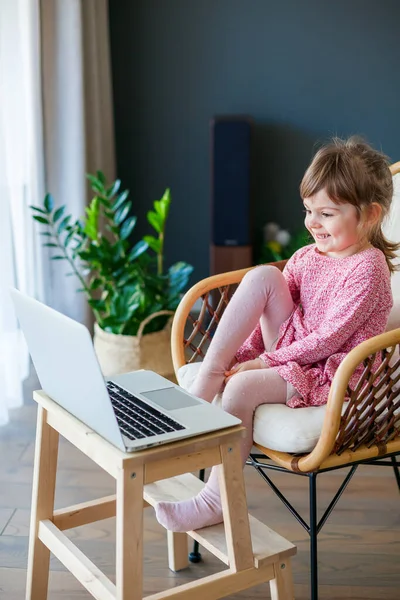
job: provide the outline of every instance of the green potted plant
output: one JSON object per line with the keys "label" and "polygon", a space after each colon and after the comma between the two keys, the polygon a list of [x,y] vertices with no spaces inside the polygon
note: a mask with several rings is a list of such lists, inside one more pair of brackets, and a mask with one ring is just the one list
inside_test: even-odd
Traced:
{"label": "green potted plant", "polygon": [[121,183],[118,179],[109,185],[103,173],[99,171],[94,175],[87,175],[94,195],[83,217],[77,220],[66,214],[66,206],[55,207],[51,194],[46,195],[42,206],[32,206],[33,218],[43,226],[44,231],[40,232],[44,239],[43,245],[54,250],[52,260],[64,260],[71,266],[68,275],[75,275],[81,284],[79,290],[85,294],[93,311],[95,322],[94,345],[103,373],[107,375],[143,368],[149,368],[165,375],[173,373],[170,349],[170,332],[171,318],[180,300],[193,268],[185,262],[179,262],[165,269],[164,262],[164,250],[165,228],[171,201],[170,189],[166,189],[161,199],[154,202],[153,209],[147,213],[147,220],[155,231],[155,235],[147,235],[133,245],[130,240],[137,218],[131,214],[132,204],[127,190],[120,191]]}

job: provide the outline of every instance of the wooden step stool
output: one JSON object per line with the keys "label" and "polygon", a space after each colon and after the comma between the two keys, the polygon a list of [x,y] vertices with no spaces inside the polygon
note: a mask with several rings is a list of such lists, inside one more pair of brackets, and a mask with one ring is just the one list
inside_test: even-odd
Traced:
{"label": "wooden step stool", "polygon": [[[129,454],[120,451],[52,401],[43,391],[33,393],[38,406],[37,436],[36,440],[26,600],[43,600],[47,598],[50,550],[94,597],[100,600],[142,600],[143,508],[163,500],[176,500],[190,497],[199,491],[204,484],[188,472],[220,464],[220,482],[225,528],[222,524],[187,533],[229,566],[227,570],[147,597],[146,600],[176,599],[207,600],[221,598],[269,580],[272,600],[294,600],[290,558],[296,551],[295,546],[252,517],[248,517],[239,447],[244,430],[239,426]],[[54,511],[54,503],[59,433],[116,479],[116,495]],[[116,515],[116,583],[111,582],[66,536],[62,531]],[[169,567],[175,572],[188,566],[187,548],[187,534],[168,532]]]}

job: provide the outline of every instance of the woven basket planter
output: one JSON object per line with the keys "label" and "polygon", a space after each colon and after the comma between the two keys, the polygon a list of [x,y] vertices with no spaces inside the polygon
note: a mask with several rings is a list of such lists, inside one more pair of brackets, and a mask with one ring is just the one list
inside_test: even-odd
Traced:
{"label": "woven basket planter", "polygon": [[174,315],[173,311],[160,311],[151,315],[142,321],[136,336],[115,334],[106,332],[95,323],[94,330],[94,347],[104,376],[108,376],[143,369],[148,369],[156,372],[166,377],[170,376],[174,373],[171,355],[171,336],[172,316],[163,330],[143,335],[144,328],[153,318],[163,315]]}

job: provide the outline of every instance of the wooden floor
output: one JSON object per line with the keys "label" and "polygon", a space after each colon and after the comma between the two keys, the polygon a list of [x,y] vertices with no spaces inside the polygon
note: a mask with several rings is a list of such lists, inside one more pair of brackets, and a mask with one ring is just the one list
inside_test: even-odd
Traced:
{"label": "wooden floor", "polygon": [[[391,469],[382,467],[361,467],[320,534],[320,599],[339,600],[400,600],[400,495]],[[11,423],[0,429],[0,598],[6,600],[20,600],[24,598],[35,430],[36,404],[28,400],[26,406],[13,412]],[[298,545],[298,554],[293,560],[296,600],[309,600],[309,570],[307,534],[255,473],[248,467],[245,472],[249,509],[252,514]],[[145,595],[150,594],[220,570],[221,566],[217,559],[203,550],[203,562],[177,574],[170,572],[167,566],[165,533],[155,520],[152,509],[146,509],[145,516]],[[114,481],[62,439],[60,450],[56,508],[114,493]],[[70,531],[70,538],[108,575],[113,579],[114,563],[114,520],[110,519]],[[56,559],[52,559],[49,600],[84,600],[90,597]],[[276,473],[273,477],[306,518],[307,514],[307,480],[301,477]],[[340,482],[343,475],[337,472],[320,476],[318,481],[319,497],[322,506],[326,506]],[[260,586],[230,597],[245,599],[269,598],[268,586]]]}

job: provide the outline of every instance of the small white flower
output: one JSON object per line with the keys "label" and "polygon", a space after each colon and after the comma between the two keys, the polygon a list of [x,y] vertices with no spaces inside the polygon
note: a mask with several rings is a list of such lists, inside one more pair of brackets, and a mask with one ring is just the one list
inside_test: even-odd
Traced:
{"label": "small white flower", "polygon": [[291,236],[289,232],[286,230],[280,230],[276,235],[276,241],[278,242],[283,246],[287,246],[291,240]]}
{"label": "small white flower", "polygon": [[265,243],[269,241],[275,241],[280,228],[278,224],[271,222],[264,224],[263,230],[263,234],[264,240]]}

